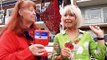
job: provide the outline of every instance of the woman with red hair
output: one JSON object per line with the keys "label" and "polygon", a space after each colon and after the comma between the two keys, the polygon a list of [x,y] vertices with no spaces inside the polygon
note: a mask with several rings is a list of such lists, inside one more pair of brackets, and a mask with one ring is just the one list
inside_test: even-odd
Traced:
{"label": "woman with red hair", "polygon": [[47,56],[44,56],[45,52],[47,55],[47,53],[43,45],[39,44],[34,44],[34,32],[36,28],[37,30],[35,23],[34,25],[36,18],[36,10],[35,3],[29,0],[25,0],[23,1],[18,1],[15,5],[13,12],[10,18],[10,21],[1,33],[0,40],[0,60],[47,60]]}

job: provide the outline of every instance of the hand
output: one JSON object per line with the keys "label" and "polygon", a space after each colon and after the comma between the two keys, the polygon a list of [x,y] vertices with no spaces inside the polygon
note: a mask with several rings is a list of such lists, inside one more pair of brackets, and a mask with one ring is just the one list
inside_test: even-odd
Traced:
{"label": "hand", "polygon": [[45,49],[43,45],[39,44],[34,44],[30,46],[29,47],[30,52],[31,51],[33,55],[38,56],[39,56],[43,55],[46,50]]}
{"label": "hand", "polygon": [[61,55],[64,57],[70,57],[71,51],[69,48],[64,48],[62,49],[61,50]]}
{"label": "hand", "polygon": [[92,31],[98,36],[96,37],[102,37],[100,38],[104,37],[104,33],[103,32],[100,28],[99,26],[89,26]]}

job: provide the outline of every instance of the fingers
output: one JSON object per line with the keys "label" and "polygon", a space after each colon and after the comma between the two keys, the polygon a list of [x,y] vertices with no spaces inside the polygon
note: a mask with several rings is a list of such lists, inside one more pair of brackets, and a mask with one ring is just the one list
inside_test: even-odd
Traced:
{"label": "fingers", "polygon": [[41,56],[45,53],[36,53],[36,56]]}
{"label": "fingers", "polygon": [[104,37],[104,33],[100,28],[99,26],[93,25],[94,26],[89,26],[92,31],[98,36],[96,37]]}
{"label": "fingers", "polygon": [[93,25],[89,26],[91,29],[95,29],[99,30],[101,28],[98,26],[94,25],[92,26]]}
{"label": "fingers", "polygon": [[30,46],[29,45],[29,49],[32,53],[34,55],[40,56],[41,55],[46,51],[43,45],[38,44],[34,44]]}
{"label": "fingers", "polygon": [[71,50],[67,48],[65,48],[61,50],[61,52],[62,56],[69,57],[71,52]]}
{"label": "fingers", "polygon": [[38,48],[44,48],[44,46],[40,44],[34,44],[34,46],[36,46]]}
{"label": "fingers", "polygon": [[33,53],[37,56],[40,56],[44,54],[45,50],[43,49],[39,49],[38,52]]}
{"label": "fingers", "polygon": [[89,26],[92,31],[96,34],[99,34],[97,33],[101,32],[101,30],[99,26]]}

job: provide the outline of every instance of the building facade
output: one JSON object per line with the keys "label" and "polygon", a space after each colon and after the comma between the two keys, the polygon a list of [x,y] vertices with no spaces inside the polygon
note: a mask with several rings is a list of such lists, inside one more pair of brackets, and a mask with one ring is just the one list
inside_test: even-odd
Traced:
{"label": "building facade", "polygon": [[[80,29],[88,31],[90,31],[89,27],[87,26],[92,25],[99,25],[104,32],[106,36],[107,32],[107,0],[77,0],[76,2],[80,9],[81,9],[84,20],[84,24],[83,25]],[[10,14],[11,16],[11,13],[15,3],[16,3],[17,0],[1,0],[0,3],[0,29],[2,29],[5,25],[6,24],[7,24],[9,20],[8,21]],[[37,9],[38,12],[42,12],[46,10],[44,9],[42,9],[42,4],[41,6],[42,0],[32,0],[34,1],[37,8]],[[36,23],[37,23],[40,28],[43,28],[48,29],[44,23],[40,18],[38,18]],[[50,0],[45,0],[45,2],[44,6],[47,7],[49,6],[50,2]],[[54,34],[51,34],[52,38],[51,41],[53,41]]]}

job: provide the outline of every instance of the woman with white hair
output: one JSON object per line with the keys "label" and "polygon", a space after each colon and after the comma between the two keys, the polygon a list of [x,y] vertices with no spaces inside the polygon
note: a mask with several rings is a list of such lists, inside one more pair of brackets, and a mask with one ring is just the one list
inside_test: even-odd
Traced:
{"label": "woman with white hair", "polygon": [[90,28],[97,36],[97,40],[98,38],[97,45],[96,43],[89,32],[87,32],[79,30],[79,26],[80,28],[83,21],[80,9],[76,6],[72,5],[72,6],[70,5],[68,5],[64,7],[60,12],[62,17],[61,18],[61,22],[63,30],[64,31],[62,31],[55,36],[54,41],[54,49],[53,53],[52,60],[88,60],[92,59],[90,57],[91,55],[95,57],[96,59],[100,60],[104,60],[105,55],[106,51],[106,48],[104,42],[104,34],[102,30],[97,26],[90,26]]}

